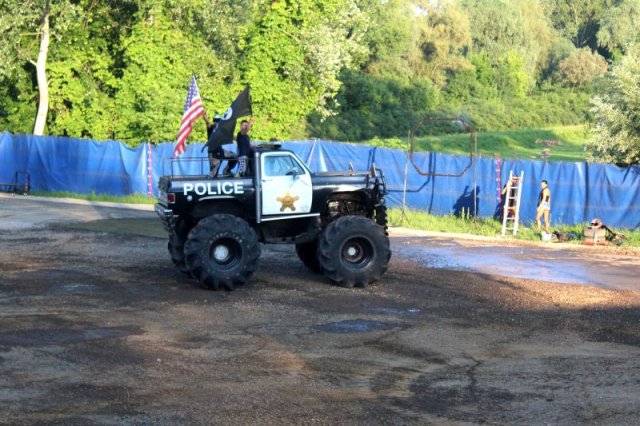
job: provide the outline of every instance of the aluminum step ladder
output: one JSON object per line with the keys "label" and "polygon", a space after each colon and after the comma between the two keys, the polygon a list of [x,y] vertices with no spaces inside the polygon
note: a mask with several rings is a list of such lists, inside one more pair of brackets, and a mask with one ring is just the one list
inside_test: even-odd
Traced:
{"label": "aluminum step ladder", "polygon": [[507,231],[512,231],[513,235],[517,235],[519,220],[519,213],[522,191],[522,187],[524,175],[524,171],[521,171],[520,176],[514,175],[513,171],[510,171],[509,179],[506,185],[505,199],[503,209],[503,221],[501,235],[504,237]]}

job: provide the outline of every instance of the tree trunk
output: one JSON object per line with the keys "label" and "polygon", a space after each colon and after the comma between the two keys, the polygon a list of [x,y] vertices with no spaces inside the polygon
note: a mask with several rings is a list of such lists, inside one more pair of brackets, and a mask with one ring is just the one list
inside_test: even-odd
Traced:
{"label": "tree trunk", "polygon": [[44,12],[44,15],[42,21],[40,46],[36,67],[37,80],[39,92],[39,97],[38,110],[33,132],[34,135],[41,135],[43,134],[48,112],[49,97],[48,90],[48,85],[46,77],[46,64],[47,60],[50,34],[49,33],[49,8],[47,7]]}

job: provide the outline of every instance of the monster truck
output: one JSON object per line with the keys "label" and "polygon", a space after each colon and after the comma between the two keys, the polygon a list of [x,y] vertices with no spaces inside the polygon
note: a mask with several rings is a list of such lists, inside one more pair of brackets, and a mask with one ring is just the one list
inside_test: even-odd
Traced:
{"label": "monster truck", "polygon": [[313,173],[293,152],[270,145],[257,147],[250,162],[250,175],[245,177],[168,174],[159,179],[159,196],[155,209],[169,233],[168,249],[174,264],[183,272],[195,278],[206,288],[231,290],[247,281],[258,266],[261,248],[259,243],[295,244],[298,257],[312,271],[323,274],[336,284],[346,287],[363,287],[378,280],[386,270],[391,255],[387,231],[387,216],[385,202],[386,186],[383,173],[374,166],[367,172],[346,171]]}

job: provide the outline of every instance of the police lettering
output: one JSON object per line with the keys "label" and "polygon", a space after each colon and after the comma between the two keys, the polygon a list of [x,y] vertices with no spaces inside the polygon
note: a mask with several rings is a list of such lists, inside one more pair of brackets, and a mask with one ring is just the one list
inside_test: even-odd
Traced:
{"label": "police lettering", "polygon": [[243,182],[235,182],[226,181],[222,182],[206,182],[208,183],[200,182],[195,184],[189,183],[185,183],[183,189],[183,194],[186,196],[189,192],[194,191],[198,196],[209,195],[221,195],[244,194]]}

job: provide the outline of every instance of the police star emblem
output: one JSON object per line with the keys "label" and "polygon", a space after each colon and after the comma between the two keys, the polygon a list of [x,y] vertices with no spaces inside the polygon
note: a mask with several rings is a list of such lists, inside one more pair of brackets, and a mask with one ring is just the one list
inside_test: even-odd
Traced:
{"label": "police star emblem", "polygon": [[296,211],[294,204],[295,201],[299,200],[300,196],[291,196],[291,195],[289,191],[287,191],[285,195],[281,197],[276,197],[276,200],[282,204],[280,210],[281,212],[285,211],[286,207],[291,209],[291,211]]}

